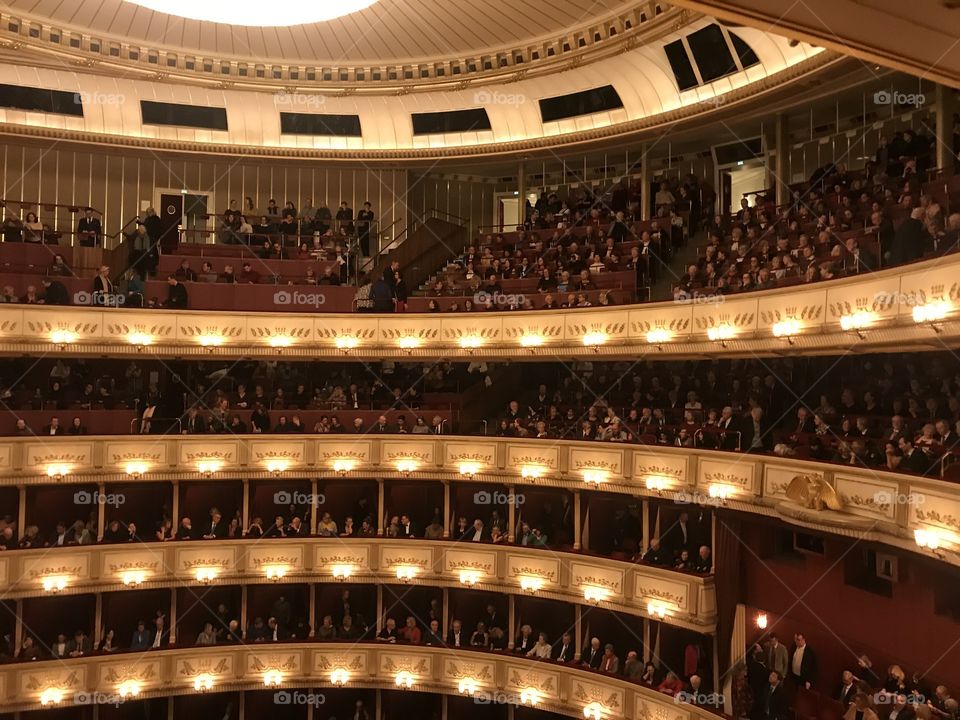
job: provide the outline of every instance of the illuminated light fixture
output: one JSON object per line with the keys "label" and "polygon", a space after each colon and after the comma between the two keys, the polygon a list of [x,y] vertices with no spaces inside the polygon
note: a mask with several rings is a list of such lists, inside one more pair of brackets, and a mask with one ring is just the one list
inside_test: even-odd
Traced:
{"label": "illuminated light fixture", "polygon": [[595,586],[584,586],[583,591],[584,599],[589,602],[596,603],[604,602],[609,596],[609,592],[607,589]]}
{"label": "illuminated light fixture", "polygon": [[419,337],[411,335],[400,336],[398,342],[399,348],[410,354],[415,349],[419,347],[422,343]]}
{"label": "illuminated light fixture", "polygon": [[142,350],[143,348],[152,344],[153,340],[152,336],[138,332],[133,332],[128,335],[128,340],[132,345],[136,346],[138,350]]}
{"label": "illuminated light fixture", "polygon": [[63,701],[64,691],[59,688],[48,688],[41,692],[39,699],[41,706],[59,705]]}
{"label": "illuminated light fixture", "polygon": [[356,348],[359,344],[359,340],[357,337],[350,335],[344,335],[342,336],[337,336],[334,341],[337,349],[342,351],[344,354],[348,354],[352,350]]}
{"label": "illuminated light fixture", "polygon": [[876,319],[875,313],[865,310],[858,310],[854,313],[841,316],[840,321],[840,327],[844,332],[854,331],[860,339],[864,339],[864,330],[872,325]]}
{"label": "illuminated light fixture", "polygon": [[194,689],[198,692],[204,693],[210,690],[213,686],[213,677],[207,673],[198,674],[194,679]]}
{"label": "illuminated light fixture", "polygon": [[126,571],[121,574],[121,580],[125,586],[139,586],[145,581],[145,573],[142,571]]}
{"label": "illuminated light fixture", "polygon": [[540,466],[534,465],[523,465],[521,468],[521,477],[525,479],[538,479],[542,477],[544,473],[544,469]]}
{"label": "illuminated light fixture", "polygon": [[722,323],[717,326],[708,328],[707,333],[708,339],[712,342],[718,342],[722,347],[726,347],[726,341],[733,338],[735,335],[735,331],[734,327],[727,323]]}
{"label": "illuminated light fixture", "polygon": [[925,304],[914,306],[912,312],[913,321],[917,324],[922,324],[927,323],[938,334],[943,331],[936,323],[945,319],[948,314],[952,311],[952,304],[943,300],[935,300]]}
{"label": "illuminated light fixture", "polygon": [[667,613],[666,607],[663,603],[651,601],[647,605],[647,612],[650,616],[664,619]]}
{"label": "illuminated light fixture", "polygon": [[942,539],[940,533],[935,529],[922,529],[918,528],[914,532],[915,541],[918,547],[935,551],[940,549]]}
{"label": "illuminated light fixture", "polygon": [[478,463],[472,462],[460,462],[458,469],[460,475],[469,479],[473,478],[479,473],[480,467]]}
{"label": "illuminated light fixture", "polygon": [[482,345],[483,341],[479,336],[465,336],[460,338],[459,343],[461,348],[471,353]]}
{"label": "illuminated light fixture", "polygon": [[461,570],[459,573],[459,583],[466,586],[475,586],[480,579],[480,572],[475,570]]}
{"label": "illuminated light fixture", "polygon": [[131,461],[126,464],[125,469],[126,474],[135,479],[139,479],[141,477],[147,472],[148,468],[147,463],[140,461]]}
{"label": "illuminated light fixture", "polygon": [[289,347],[293,344],[293,340],[290,336],[284,335],[275,335],[270,337],[269,342],[270,346],[278,350],[282,350]]}
{"label": "illuminated light fixture", "polygon": [[352,459],[344,458],[338,458],[333,461],[333,470],[339,475],[343,476],[354,469],[355,463]]}
{"label": "illuminated light fixture", "polygon": [[775,323],[772,327],[772,333],[777,338],[785,338],[791,346],[794,342],[793,338],[800,333],[802,326],[797,319],[789,318]]}
{"label": "illuminated light fixture", "polygon": [[520,336],[520,342],[521,346],[532,350],[541,346],[544,344],[544,337],[539,334],[525,334]]}
{"label": "illuminated light fixture", "polygon": [[53,344],[57,345],[62,349],[66,346],[75,342],[78,338],[77,333],[67,330],[59,329],[51,332],[50,335],[50,339]]}
{"label": "illuminated light fixture", "polygon": [[522,576],[520,579],[520,586],[523,591],[534,594],[543,588],[544,584],[543,579],[532,576]]}
{"label": "illuminated light fixture", "polygon": [[288,569],[285,565],[267,565],[265,568],[265,572],[267,579],[275,582],[281,580],[287,575]]}
{"label": "illuminated light fixture", "polygon": [[663,344],[670,341],[672,338],[672,333],[664,328],[660,327],[656,327],[647,332],[646,337],[648,344],[655,345],[657,346],[658,350],[662,350]]}
{"label": "illuminated light fixture", "polygon": [[353,566],[346,564],[341,564],[332,566],[332,575],[335,579],[343,581],[349,578],[353,573]]}
{"label": "illuminated light fixture", "polygon": [[536,706],[540,700],[540,693],[537,689],[528,687],[522,690],[520,694],[520,701],[522,705]]}
{"label": "illuminated light fixture", "polygon": [[66,588],[67,584],[67,578],[63,576],[47,576],[41,579],[41,583],[43,590],[48,593],[55,594],[60,592]]}
{"label": "illuminated light fixture", "polygon": [[275,477],[277,477],[289,467],[287,460],[277,459],[271,459],[266,462],[266,468],[269,473]]}
{"label": "illuminated light fixture", "polygon": [[123,699],[139,697],[141,690],[141,684],[139,681],[130,680],[122,682],[117,689],[119,696]]}
{"label": "illuminated light fixture", "polygon": [[194,576],[197,581],[203,584],[208,584],[217,578],[218,574],[217,569],[208,567],[199,567],[195,569]]}
{"label": "illuminated light fixture", "polygon": [[131,3],[161,13],[199,21],[231,25],[281,27],[327,21],[362,10],[374,4],[377,0],[272,0],[271,6],[278,14],[262,20],[257,16],[262,14],[263,6],[258,0],[204,0],[200,2],[193,0],[125,0]]}
{"label": "illuminated light fixture", "polygon": [[333,686],[342,687],[349,681],[349,674],[347,670],[343,668],[336,668],[331,671],[330,679]]}
{"label": "illuminated light fixture", "polygon": [[54,463],[47,466],[47,476],[59,481],[68,475],[70,471],[70,465]]}
{"label": "illuminated light fixture", "polygon": [[216,347],[221,346],[224,342],[224,337],[219,334],[203,334],[198,337],[198,341],[202,347],[206,347],[212,351]]}
{"label": "illuminated light fixture", "polygon": [[263,680],[264,686],[268,688],[274,687],[278,687],[281,685],[283,677],[279,671],[275,670],[269,670],[264,673]]}
{"label": "illuminated light fixture", "polygon": [[395,678],[395,685],[402,689],[408,689],[412,687],[414,683],[414,677],[409,671],[399,671]]}
{"label": "illuminated light fixture", "polygon": [[594,468],[587,468],[583,470],[583,478],[586,483],[598,486],[604,483],[608,480],[608,473],[606,470]]}
{"label": "illuminated light fixture", "polygon": [[417,573],[417,567],[406,565],[401,566],[397,566],[395,570],[397,579],[403,582],[409,582],[414,578]]}
{"label": "illuminated light fixture", "polygon": [[458,690],[460,694],[465,695],[474,696],[477,690],[477,682],[473,678],[467,677],[459,679],[458,686]]}
{"label": "illuminated light fixture", "polygon": [[396,467],[399,472],[408,477],[411,473],[417,469],[418,465],[417,461],[407,458],[401,459],[396,462]]}
{"label": "illuminated light fixture", "polygon": [[718,484],[711,484],[708,489],[709,497],[720,501],[725,505],[734,492],[734,488],[729,485],[716,483]]}
{"label": "illuminated light fixture", "polygon": [[588,720],[602,720],[603,716],[603,709],[599,703],[594,702],[584,707],[583,715]]}
{"label": "illuminated light fixture", "polygon": [[223,464],[220,460],[202,460],[197,463],[198,472],[200,473],[205,477],[210,477],[221,469]]}
{"label": "illuminated light fixture", "polygon": [[582,339],[583,344],[585,347],[592,348],[596,351],[599,351],[599,347],[607,342],[609,336],[605,333],[598,331],[593,331],[585,334]]}
{"label": "illuminated light fixture", "polygon": [[758,613],[755,619],[755,623],[757,628],[763,630],[768,627],[768,617],[766,613]]}
{"label": "illuminated light fixture", "polygon": [[646,477],[646,488],[650,491],[656,492],[660,496],[662,496],[663,492],[668,486],[668,482],[665,477],[657,475]]}

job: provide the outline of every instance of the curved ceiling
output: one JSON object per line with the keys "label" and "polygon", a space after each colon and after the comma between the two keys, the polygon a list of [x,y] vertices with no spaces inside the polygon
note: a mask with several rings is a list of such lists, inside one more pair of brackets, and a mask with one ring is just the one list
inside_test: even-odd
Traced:
{"label": "curved ceiling", "polygon": [[[161,13],[124,0],[86,0],[77,3],[60,0],[6,0],[6,10],[30,21],[100,36],[105,42],[113,39],[217,57],[241,58],[245,60],[342,64],[361,63],[436,62],[438,58],[456,57],[520,45],[531,45],[575,29],[590,28],[639,4],[634,0],[438,0],[381,0],[362,10],[325,22],[279,27],[215,24]],[[277,12],[267,3],[263,3],[263,12]],[[653,8],[664,3],[645,3]]]}

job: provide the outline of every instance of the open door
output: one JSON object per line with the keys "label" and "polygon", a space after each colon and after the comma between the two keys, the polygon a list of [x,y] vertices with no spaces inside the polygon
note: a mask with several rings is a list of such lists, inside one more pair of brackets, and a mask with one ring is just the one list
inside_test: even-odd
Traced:
{"label": "open door", "polygon": [[175,194],[162,193],[160,197],[161,238],[159,242],[162,253],[171,254],[175,252],[179,243],[179,229],[183,222],[184,206],[183,195],[179,193]]}

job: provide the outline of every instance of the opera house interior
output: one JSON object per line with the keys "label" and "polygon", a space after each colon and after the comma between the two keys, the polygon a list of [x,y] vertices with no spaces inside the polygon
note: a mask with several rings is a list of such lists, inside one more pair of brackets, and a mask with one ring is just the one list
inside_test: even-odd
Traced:
{"label": "opera house interior", "polygon": [[338,0],[0,0],[0,720],[183,720],[960,720],[960,3],[955,0]]}

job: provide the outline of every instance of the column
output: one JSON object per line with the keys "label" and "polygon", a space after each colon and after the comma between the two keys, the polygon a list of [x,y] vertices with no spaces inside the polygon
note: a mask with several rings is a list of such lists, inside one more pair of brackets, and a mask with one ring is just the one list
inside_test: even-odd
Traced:
{"label": "column", "polygon": [[97,530],[98,542],[103,540],[105,528],[105,500],[106,496],[105,491],[105,483],[101,482],[98,484],[97,509]]}
{"label": "column", "polygon": [[954,123],[953,118],[956,107],[955,92],[950,88],[937,84],[935,93],[936,111],[935,119],[937,140],[936,147],[936,165],[949,176],[953,174],[954,163],[953,144]]}
{"label": "column", "polygon": [[175,532],[179,526],[180,519],[179,510],[179,482],[175,480],[172,483],[172,492],[173,494],[171,506],[172,520],[172,525]]}
{"label": "column", "polygon": [[574,493],[574,550],[580,550],[581,548],[582,533],[581,522],[581,494],[579,490],[575,490]]}
{"label": "column", "polygon": [[376,692],[375,701],[375,709],[374,720],[382,720],[382,691],[378,688]]}
{"label": "column", "polygon": [[167,706],[167,720],[175,720],[174,713],[174,702],[175,698],[173,696],[169,696]]}
{"label": "column", "polygon": [[582,607],[579,603],[575,605],[575,659],[578,660],[581,658],[583,648],[582,611]]}
{"label": "column", "polygon": [[508,649],[512,650],[515,646],[514,639],[516,631],[516,618],[515,595],[511,594],[508,597]]}
{"label": "column", "polygon": [[516,486],[512,484],[508,484],[508,495],[514,499],[508,502],[508,522],[507,541],[510,545],[516,542],[516,502],[515,500],[517,496],[516,491]]}
{"label": "column", "polygon": [[776,202],[778,206],[787,205],[790,201],[790,191],[789,187],[790,177],[790,169],[789,150],[787,138],[787,125],[785,113],[779,113],[776,117],[774,138],[776,155],[775,172]]}
{"label": "column", "polygon": [[383,536],[385,532],[384,524],[385,512],[385,497],[384,480],[382,478],[377,479],[378,487],[378,511],[379,520],[377,523],[377,536]]}
{"label": "column", "polygon": [[384,608],[383,589],[383,585],[378,583],[377,588],[377,597],[376,618],[377,628],[383,627],[384,621]]}
{"label": "column", "polygon": [[241,587],[241,597],[240,618],[242,630],[242,637],[246,639],[246,630],[248,622],[247,620],[248,616],[248,585],[244,583]]}
{"label": "column", "polygon": [[451,493],[450,482],[444,479],[443,484],[444,493],[443,528],[443,538],[446,539],[450,538],[451,534],[451,523],[452,525],[451,513],[452,509],[451,504]]}
{"label": "column", "polygon": [[238,720],[245,720],[245,700],[246,694],[243,690],[239,693],[238,714]]}
{"label": "column", "polygon": [[642,502],[642,534],[640,552],[642,556],[648,550],[651,537],[650,531],[651,532],[649,516],[649,500],[645,499]]}
{"label": "column", "polygon": [[23,485],[18,486],[19,496],[17,527],[18,531],[22,534],[26,526],[26,487]]}
{"label": "column", "polygon": [[23,600],[18,598],[15,602],[16,612],[16,619],[14,633],[14,646],[13,651],[14,655],[19,652],[23,642],[23,624],[22,620],[23,612]]}
{"label": "column", "polygon": [[521,225],[525,223],[526,187],[525,166],[523,161],[520,161],[518,168],[518,195],[519,199],[518,208],[518,221]]}
{"label": "column", "polygon": [[649,618],[643,618],[643,659],[644,663],[649,662],[652,656],[650,647],[651,639],[651,624]]}
{"label": "column", "polygon": [[443,588],[442,601],[442,611],[441,628],[440,628],[442,636],[444,637],[452,621],[451,620],[449,610],[449,588]]}
{"label": "column", "polygon": [[95,613],[92,643],[94,645],[100,641],[102,629],[102,617],[103,613],[102,600],[102,593],[98,592],[95,597]]}
{"label": "column", "polygon": [[[315,476],[311,481],[311,494],[310,505],[311,509],[310,530],[310,535],[316,535],[318,526],[319,504],[318,480]],[[359,528],[362,518],[354,518],[355,523],[355,527]]]}
{"label": "column", "polygon": [[442,720],[448,720],[448,696],[444,694],[441,697],[442,706],[441,711],[441,716]]}
{"label": "column", "polygon": [[641,188],[641,220],[649,220],[651,216],[651,189],[650,185],[651,181],[650,164],[648,156],[650,149],[649,144],[645,143],[641,146],[640,178]]}
{"label": "column", "polygon": [[309,607],[308,605],[309,618],[308,622],[311,628],[311,637],[317,625],[316,602],[316,587],[314,583],[309,584]]}
{"label": "column", "polygon": [[[244,533],[251,523],[250,512],[250,495],[249,480],[245,478],[242,481],[242,490],[243,494],[242,503],[242,517],[241,521],[242,525],[241,529]],[[177,527],[176,518],[174,522],[174,527]]]}
{"label": "column", "polygon": [[177,606],[177,597],[176,588],[171,588],[171,595],[170,611],[169,624],[169,641],[170,645],[174,645],[176,642],[176,628]]}

